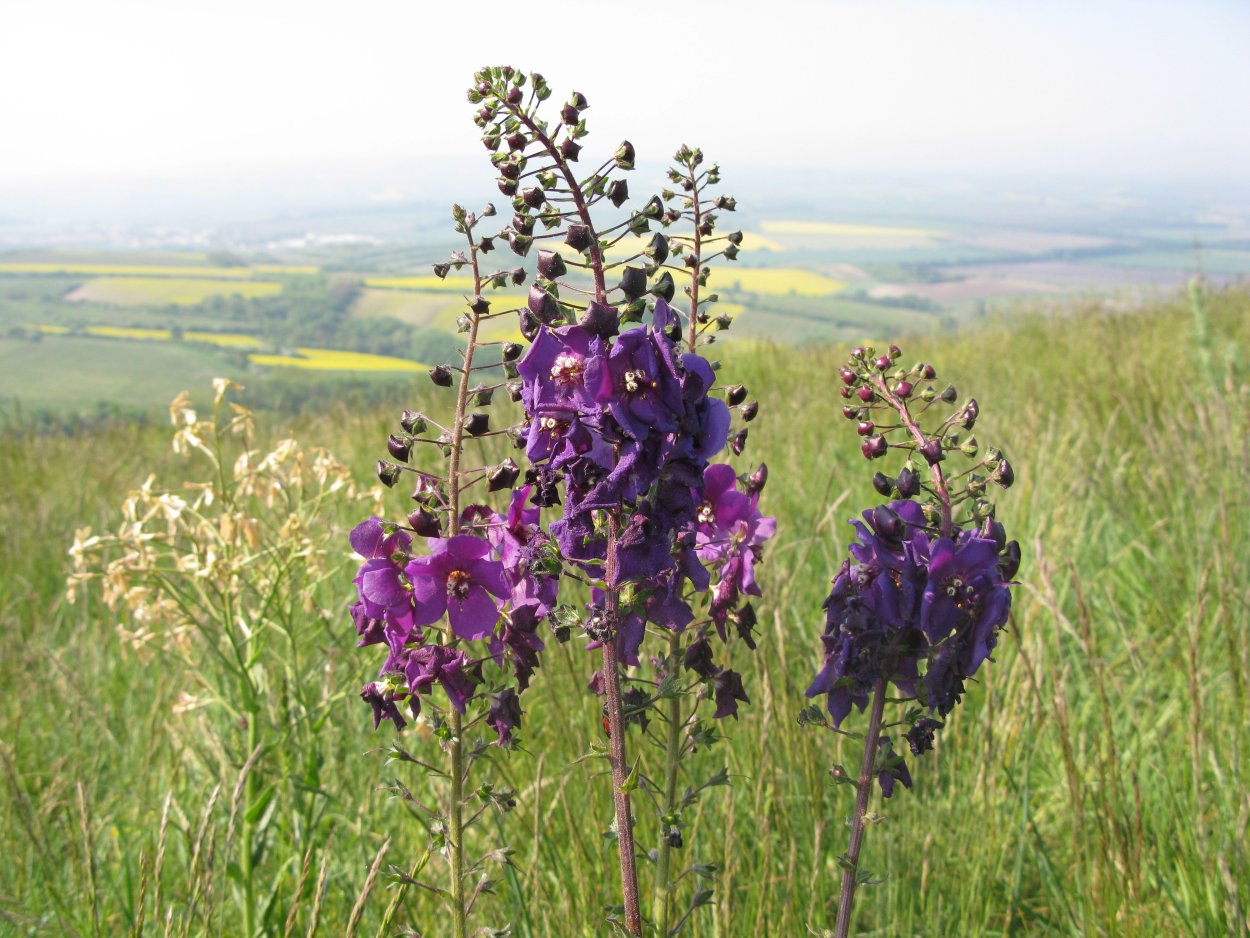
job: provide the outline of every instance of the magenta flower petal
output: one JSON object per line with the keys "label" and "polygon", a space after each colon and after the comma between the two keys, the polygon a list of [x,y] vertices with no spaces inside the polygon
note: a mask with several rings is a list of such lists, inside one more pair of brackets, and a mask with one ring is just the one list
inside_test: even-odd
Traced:
{"label": "magenta flower petal", "polygon": [[499,611],[497,605],[486,590],[478,585],[469,589],[464,597],[448,596],[446,602],[449,622],[454,633],[460,637],[468,640],[484,638],[492,633],[499,618]]}

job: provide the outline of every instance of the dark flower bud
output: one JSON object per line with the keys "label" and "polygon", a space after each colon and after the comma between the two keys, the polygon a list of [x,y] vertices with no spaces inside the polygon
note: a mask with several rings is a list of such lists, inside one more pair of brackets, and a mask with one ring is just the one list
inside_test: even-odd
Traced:
{"label": "dark flower bud", "polygon": [[527,273],[523,267],[516,267],[510,272],[509,279],[513,285],[519,285],[523,284],[527,276]]}
{"label": "dark flower bud", "polygon": [[635,151],[633,145],[628,141],[623,141],[615,153],[615,161],[618,168],[631,171],[634,167],[635,157]]}
{"label": "dark flower bud", "polygon": [[577,162],[582,147],[571,138],[566,138],[560,145],[561,156],[568,162]]}
{"label": "dark flower bud", "polygon": [[528,141],[524,134],[518,131],[511,134],[505,139],[510,151],[518,151],[523,149],[526,145]]}
{"label": "dark flower bud", "polygon": [[872,460],[884,456],[888,449],[888,444],[884,437],[879,435],[867,437],[861,444],[861,451],[865,458]]}
{"label": "dark flower bud", "polygon": [[858,382],[858,377],[852,370],[845,368],[841,368],[838,373],[845,385],[852,386]]}
{"label": "dark flower bud", "polygon": [[901,399],[907,399],[913,393],[913,385],[906,381],[900,381],[895,386],[893,390],[895,395]]}
{"label": "dark flower bud", "polygon": [[857,426],[857,433],[861,436],[868,436],[872,434],[875,429],[874,423],[870,421],[860,421]]}
{"label": "dark flower bud", "polygon": [[490,302],[480,295],[476,295],[469,305],[470,310],[477,316],[482,316],[488,314],[490,307]]}
{"label": "dark flower bud", "polygon": [[526,256],[532,245],[533,239],[529,236],[515,232],[511,232],[508,236],[509,245],[512,251],[519,256]]}
{"label": "dark flower bud", "polygon": [[686,649],[683,662],[686,669],[692,671],[706,679],[710,678],[718,671],[713,658],[712,647],[705,637],[700,636],[692,642]]}
{"label": "dark flower bud", "polygon": [[450,265],[445,263],[433,265],[433,273],[440,279],[444,279],[447,275],[450,269]]}
{"label": "dark flower bud", "polygon": [[940,399],[947,403],[953,403],[957,398],[957,389],[953,386],[949,386],[940,393]]}
{"label": "dark flower bud", "polygon": [[515,403],[521,401],[524,387],[523,382],[519,381],[511,381],[506,385],[511,401]]}
{"label": "dark flower bud", "polygon": [[501,349],[502,360],[511,362],[517,360],[523,351],[523,347],[518,343],[510,342],[505,342]]}
{"label": "dark flower bud", "polygon": [[[843,386],[840,390],[841,396],[847,399],[851,398],[852,394],[852,388]],[[851,419],[855,419],[852,416]],[[844,412],[846,409],[844,407]]]}
{"label": "dark flower bud", "polygon": [[749,422],[753,420],[758,415],[758,401],[751,401],[741,406],[740,411],[744,421]]}
{"label": "dark flower bud", "polygon": [[506,99],[510,105],[519,105],[523,99],[523,91],[518,87],[513,87],[507,92]]}
{"label": "dark flower bud", "polygon": [[472,400],[475,406],[489,406],[493,398],[494,388],[480,385],[471,389]]}
{"label": "dark flower bud", "polygon": [[744,427],[732,438],[729,443],[731,451],[736,455],[741,455],[745,449],[748,436],[748,430]]}
{"label": "dark flower bud", "polygon": [[870,386],[864,385],[858,389],[858,397],[865,403],[870,403],[874,401],[876,396],[874,391]]}
{"label": "dark flower bud", "polygon": [[376,472],[379,480],[388,487],[393,487],[398,480],[401,472],[399,467],[384,460],[378,460],[376,464]]}
{"label": "dark flower bud", "polygon": [[608,187],[607,192],[607,196],[609,200],[614,206],[619,208],[629,197],[628,188],[628,184],[626,180],[613,180]]}
{"label": "dark flower bud", "polygon": [[479,411],[473,411],[464,422],[464,430],[472,436],[480,436],[489,431],[489,414]]}
{"label": "dark flower bud", "polygon": [[876,506],[872,512],[872,525],[879,536],[887,540],[896,542],[902,539],[906,532],[906,526],[903,520],[897,513],[887,506]]}
{"label": "dark flower bud", "polygon": [[549,293],[542,289],[539,285],[535,284],[530,288],[527,305],[530,312],[541,322],[549,325],[559,319],[559,310],[554,300]]}
{"label": "dark flower bud", "polygon": [[975,398],[968,401],[961,412],[959,418],[960,425],[966,430],[972,429],[979,415],[979,405]]}
{"label": "dark flower bud", "polygon": [[644,206],[639,214],[651,220],[657,220],[664,214],[664,207],[658,196],[652,196]]}
{"label": "dark flower bud", "polygon": [[441,529],[441,522],[438,514],[424,506],[419,506],[407,515],[407,519],[410,526],[418,536],[429,537],[438,537]]}
{"label": "dark flower bud", "polygon": [[429,377],[434,384],[441,387],[450,387],[453,382],[452,370],[448,365],[442,364],[429,369]]}
{"label": "dark flower bud", "polygon": [[512,217],[510,226],[517,234],[526,235],[532,235],[534,228],[534,219],[527,215],[516,214]]}
{"label": "dark flower bud", "polygon": [[893,360],[896,360],[901,357],[902,353],[900,347],[895,344],[891,344],[888,348],[889,357]]}
{"label": "dark flower bud", "polygon": [[535,187],[523,189],[522,198],[526,206],[535,210],[539,209],[544,203],[546,199],[544,191],[541,188]]}
{"label": "dark flower bud", "polygon": [[555,280],[567,274],[567,268],[559,253],[547,250],[540,250],[538,257],[538,272],[544,279]]}
{"label": "dark flower bud", "polygon": [[1013,540],[1007,544],[999,560],[999,565],[1001,574],[1005,580],[1013,580],[1018,572],[1021,561],[1021,554],[1019,543]]}
{"label": "dark flower bud", "polygon": [[731,619],[734,623],[737,632],[748,648],[754,651],[757,647],[754,639],[753,632],[758,620],[752,605],[748,603],[731,615]]}
{"label": "dark flower bud", "polygon": [[928,717],[923,717],[912,725],[904,735],[908,742],[911,753],[915,756],[919,756],[928,751],[932,750],[936,730],[944,725],[942,722]]}
{"label": "dark flower bud", "polygon": [[1005,489],[1010,488],[1014,481],[1014,472],[1012,467],[1007,459],[1001,458],[990,474],[990,478],[996,483]]}
{"label": "dark flower bud", "polygon": [[922,371],[923,378],[927,380],[934,380],[936,377],[936,370],[932,364],[924,364]]}
{"label": "dark flower bud", "polygon": [[588,303],[587,308],[579,320],[579,325],[593,335],[605,338],[618,334],[620,321],[617,308],[593,300]]}
{"label": "dark flower bud", "polygon": [[900,497],[907,499],[912,498],[920,492],[920,482],[919,475],[913,470],[905,467],[899,474],[895,483],[897,489]]}
{"label": "dark flower bud", "polygon": [[402,438],[393,434],[388,437],[387,446],[388,450],[392,457],[401,462],[407,462],[410,455],[413,442],[411,438]]}
{"label": "dark flower bud", "polygon": [[569,226],[568,230],[566,234],[565,243],[571,248],[580,252],[585,252],[590,248],[593,242],[588,226],[579,224],[574,224]]}
{"label": "dark flower bud", "polygon": [[934,465],[941,461],[945,458],[941,441],[936,438],[926,440],[919,448],[921,454],[930,466]]}
{"label": "dark flower bud", "polygon": [[645,271],[639,267],[626,267],[622,272],[619,288],[628,300],[634,300],[644,295],[647,291],[647,279]]}
{"label": "dark flower bud", "polygon": [[744,401],[748,392],[744,385],[739,384],[731,386],[726,389],[726,403],[731,406],[736,406]]}
{"label": "dark flower bud", "polygon": [[411,434],[419,434],[425,431],[427,424],[423,414],[405,409],[400,417],[400,424],[404,431]]}
{"label": "dark flower bud", "polygon": [[497,134],[490,134],[482,137],[481,141],[488,151],[494,152],[498,150],[501,140],[500,136]]}
{"label": "dark flower bud", "polygon": [[569,103],[562,108],[560,114],[562,122],[568,126],[575,126],[579,120],[579,109]]}
{"label": "dark flower bud", "polygon": [[761,463],[759,467],[747,478],[745,487],[748,494],[753,495],[760,493],[765,487],[768,477],[768,471],[766,463]]}
{"label": "dark flower bud", "polygon": [[518,189],[518,185],[516,181],[501,177],[497,181],[498,190],[504,195],[510,197],[515,195]]}
{"label": "dark flower bud", "polygon": [[657,232],[653,236],[644,250],[645,255],[657,266],[663,265],[669,255],[669,243],[667,238],[663,235]]}
{"label": "dark flower bud", "polygon": [[520,311],[518,315],[518,328],[523,337],[528,341],[532,342],[537,335],[542,322],[527,308]]}
{"label": "dark flower bud", "polygon": [[512,458],[508,457],[488,474],[488,491],[493,492],[508,489],[512,489],[520,473],[519,467]]}
{"label": "dark flower bud", "polygon": [[655,296],[663,299],[670,303],[675,293],[675,284],[669,271],[664,271],[660,277],[656,279],[655,283],[651,289],[651,293]]}
{"label": "dark flower bud", "polygon": [[975,457],[978,451],[978,443],[975,437],[971,437],[960,445],[959,449],[963,455],[969,458]]}
{"label": "dark flower bud", "polygon": [[889,356],[883,355],[877,358],[874,363],[875,367],[880,371],[884,371],[889,368],[892,362]]}
{"label": "dark flower bud", "polygon": [[[849,420],[855,420],[859,418],[860,414],[859,409],[849,406],[844,406],[842,409],[843,417]],[[848,387],[843,389],[843,391],[849,391]],[[850,396],[848,394],[843,396]]]}
{"label": "dark flower bud", "polygon": [[876,472],[872,479],[872,483],[875,490],[884,497],[889,497],[893,491],[893,482],[881,472]]}
{"label": "dark flower bud", "polygon": [[521,171],[521,163],[517,160],[510,160],[499,165],[498,168],[500,174],[503,178],[514,181],[519,179]]}
{"label": "dark flower bud", "polygon": [[735,231],[726,236],[729,243],[735,246],[740,246],[743,240],[743,231]]}
{"label": "dark flower bud", "polygon": [[482,237],[478,243],[479,250],[483,253],[489,253],[494,247],[494,237]]}

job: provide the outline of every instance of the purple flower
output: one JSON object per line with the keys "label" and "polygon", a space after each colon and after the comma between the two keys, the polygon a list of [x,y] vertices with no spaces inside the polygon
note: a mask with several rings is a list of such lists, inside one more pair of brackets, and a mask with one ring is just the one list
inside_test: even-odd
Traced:
{"label": "purple flower", "polygon": [[521,725],[522,711],[517,693],[510,687],[490,695],[490,702],[485,721],[497,734],[496,744],[505,748],[511,748],[513,743],[512,732]]}
{"label": "purple flower", "polygon": [[[401,730],[406,726],[406,722],[400,713],[395,703],[393,691],[387,682],[377,681],[365,685],[362,689],[361,698],[372,706],[374,728],[377,729],[382,719],[388,719],[393,722],[397,730]],[[414,718],[419,711],[419,704],[414,697],[412,703]]]}
{"label": "purple flower", "polygon": [[578,326],[567,326],[556,329],[541,328],[523,359],[516,366],[523,380],[522,403],[530,415],[541,415],[551,412],[593,415],[598,413],[599,407],[594,388],[588,387],[586,377],[588,370],[603,355],[603,342]]}
{"label": "purple flower", "polygon": [[501,563],[487,558],[491,547],[485,540],[469,535],[458,535],[449,539],[430,539],[431,554],[411,561],[405,570],[410,580],[419,624],[429,624],[447,614],[453,633],[464,639],[482,638],[492,633],[500,615],[493,596],[501,600],[509,597]]}
{"label": "purple flower", "polygon": [[383,634],[393,651],[400,649],[410,640],[420,640],[419,627],[434,620],[417,621],[411,585],[405,577],[404,567],[408,560],[411,538],[401,531],[386,535],[381,519],[372,517],[353,528],[350,538],[353,549],[365,559],[354,580],[358,591],[359,603],[352,608],[352,614],[364,644],[376,637],[376,627],[361,624],[367,620],[380,620],[384,621]]}
{"label": "purple flower", "polygon": [[714,718],[719,719],[729,716],[738,717],[738,701],[749,703],[749,699],[745,692],[740,676],[737,672],[727,669],[720,669],[711,680],[712,689],[716,705]]}
{"label": "purple flower", "polygon": [[440,645],[428,645],[405,652],[404,671],[412,694],[427,695],[435,682],[443,687],[451,703],[459,713],[464,713],[477,681],[467,670],[468,662],[463,652]]}
{"label": "purple flower", "polygon": [[955,631],[969,635],[963,662],[966,675],[973,675],[996,644],[996,634],[1006,623],[1011,603],[1011,594],[1001,577],[997,544],[992,540],[964,534],[956,541],[940,537],[931,545],[927,579],[921,609],[921,625],[931,642],[938,643]]}
{"label": "purple flower", "polygon": [[652,430],[664,433],[677,430],[677,418],[683,411],[679,382],[670,344],[647,329],[632,329],[620,335],[613,345],[606,359],[594,362],[586,381],[596,386],[596,400],[606,407],[616,421],[629,435],[638,440],[646,439]]}
{"label": "purple flower", "polygon": [[537,635],[537,626],[543,620],[537,604],[527,603],[513,606],[509,615],[505,617],[502,630],[497,637],[492,637],[489,645],[491,654],[500,667],[510,662],[520,690],[527,689],[531,677],[539,664],[539,653],[545,648],[544,641]]}

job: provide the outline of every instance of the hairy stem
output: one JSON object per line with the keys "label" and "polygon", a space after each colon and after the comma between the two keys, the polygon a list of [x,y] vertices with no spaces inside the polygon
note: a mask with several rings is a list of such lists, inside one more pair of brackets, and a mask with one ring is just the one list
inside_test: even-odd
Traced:
{"label": "hairy stem", "polygon": [[[631,935],[642,936],[640,904],[636,863],[636,853],[630,795],[624,788],[629,772],[627,756],[624,718],[616,643],[616,628],[619,615],[619,589],[610,585],[606,590],[605,615],[612,628],[602,646],[603,674],[609,733],[609,750],[618,840],[621,878],[626,929]],[[610,518],[608,533],[606,584],[614,583],[616,577],[618,542],[618,527],[616,518]]]}
{"label": "hairy stem", "polygon": [[[877,391],[888,404],[899,414],[901,423],[915,441],[918,448],[926,442],[926,437],[911,414],[905,401],[901,399],[890,390],[884,378],[880,375],[874,375],[872,380]],[[929,466],[935,494],[940,502],[941,518],[939,532],[943,537],[950,537],[954,529],[951,497],[940,461]]]}
{"label": "hairy stem", "polygon": [[467,938],[467,908],[464,889],[465,861],[463,838],[463,789],[465,772],[463,743],[461,736],[463,725],[461,714],[453,707],[450,714],[450,725],[454,737],[451,746],[451,800],[449,816],[449,833],[451,856],[451,889],[454,938]]}
{"label": "hairy stem", "polygon": [[[680,696],[673,695],[666,702],[668,729],[665,748],[665,780],[662,807],[665,816],[672,817],[677,811],[680,760],[683,747],[682,729],[684,724]],[[665,835],[660,842],[656,867],[655,890],[652,914],[659,936],[669,936],[671,929],[671,865],[673,849]],[[668,666],[669,674],[675,674],[681,651],[681,636],[675,632],[669,635]]]}
{"label": "hairy stem", "polygon": [[864,834],[865,817],[872,790],[873,774],[884,707],[886,700],[886,679],[882,678],[876,682],[873,691],[869,724],[864,741],[864,751],[857,783],[855,812],[852,820],[850,843],[845,857],[838,910],[835,938],[847,938],[850,929],[853,898],[857,883],[859,857]]}

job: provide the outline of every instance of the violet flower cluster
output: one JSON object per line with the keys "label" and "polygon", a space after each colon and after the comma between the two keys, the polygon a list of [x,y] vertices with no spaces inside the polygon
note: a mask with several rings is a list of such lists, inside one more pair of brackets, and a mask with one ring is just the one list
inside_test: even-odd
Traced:
{"label": "violet flower cluster", "polygon": [[[926,432],[920,422],[935,406],[956,401],[955,388],[916,387],[937,375],[932,365],[894,368],[900,352],[893,345],[887,355],[877,356],[872,349],[857,348],[842,371],[843,396],[857,402],[844,408],[844,416],[856,422],[866,459],[879,459],[891,448],[905,452],[909,458],[895,479],[878,472],[873,484],[882,495],[897,497],[851,521],[857,535],[825,601],[824,664],[806,695],[824,696],[831,722],[839,727],[854,707],[864,712],[875,689],[891,683],[899,695],[920,704],[909,713],[904,738],[913,757],[932,749],[935,733],[963,696],[966,684],[990,657],[1010,613],[1012,580],[1021,563],[1018,543],[1010,542],[986,495],[987,481],[1006,487],[1015,479],[1008,461],[995,449],[982,456],[975,438],[962,435],[973,428],[980,410],[974,398]],[[881,736],[874,772],[886,798],[892,794],[896,782],[912,785],[907,765],[888,737]],[[972,467],[952,478],[942,468],[948,455],[957,453],[972,462]],[[930,480],[922,481],[916,462],[925,466]]]}

